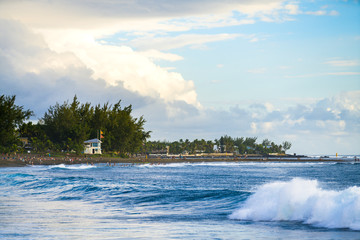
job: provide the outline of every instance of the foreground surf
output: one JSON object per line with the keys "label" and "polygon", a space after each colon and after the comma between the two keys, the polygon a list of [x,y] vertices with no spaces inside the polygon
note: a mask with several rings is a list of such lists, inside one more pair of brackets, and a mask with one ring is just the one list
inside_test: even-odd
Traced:
{"label": "foreground surf", "polygon": [[317,180],[309,180],[296,178],[288,182],[275,182],[266,184],[260,187],[253,195],[249,197],[241,207],[233,212],[230,216],[231,219],[259,221],[300,221],[306,224],[310,224],[315,226],[329,228],[348,228],[354,230],[360,230],[360,187],[355,186],[339,191],[324,190],[320,188]]}

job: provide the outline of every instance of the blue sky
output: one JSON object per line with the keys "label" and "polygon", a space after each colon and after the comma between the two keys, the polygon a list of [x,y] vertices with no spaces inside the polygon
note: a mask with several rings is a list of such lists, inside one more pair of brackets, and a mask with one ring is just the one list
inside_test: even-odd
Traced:
{"label": "blue sky", "polygon": [[290,152],[309,154],[360,154],[360,132],[360,5],[358,1],[329,0],[319,1],[256,0],[228,1],[197,0],[189,1],[100,1],[90,0],[18,1],[0,1],[0,94],[17,95],[17,103],[35,111],[34,120],[41,118],[50,105],[70,99],[76,94],[82,102],[101,103],[114,103],[121,99],[124,105],[132,104],[136,116],[145,115],[147,130],[152,130],[152,140],[177,140],[181,138],[212,140],[226,134],[235,137],[257,137],[260,143],[265,137],[278,143],[286,140],[294,143]]}

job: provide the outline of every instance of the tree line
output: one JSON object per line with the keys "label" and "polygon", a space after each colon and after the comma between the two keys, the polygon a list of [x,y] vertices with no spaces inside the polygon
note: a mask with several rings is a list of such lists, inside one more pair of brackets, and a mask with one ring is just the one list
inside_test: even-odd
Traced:
{"label": "tree line", "polygon": [[101,138],[103,152],[110,152],[122,155],[138,153],[158,153],[183,154],[210,153],[217,152],[224,153],[255,154],[284,153],[291,148],[291,143],[286,141],[279,145],[267,139],[257,144],[257,137],[239,137],[233,138],[226,135],[214,140],[181,140],[172,142],[164,141],[146,141],[150,136],[150,131],[144,131],[145,118],[135,118],[131,115],[132,111],[132,106],[121,107],[121,99],[114,106],[108,103],[93,106],[89,103],[80,103],[75,95],[72,102],[66,101],[62,104],[57,103],[49,108],[36,124],[26,121],[33,116],[33,112],[15,104],[16,97],[1,95],[0,100],[0,152],[14,152],[24,150],[20,138],[27,138],[31,144],[31,149],[36,152],[61,151],[81,153],[84,149],[84,141],[95,138]]}
{"label": "tree line", "polygon": [[2,95],[0,98],[0,152],[13,152],[19,150],[20,142],[20,137],[28,139],[31,143],[31,147],[35,152],[60,151],[73,151],[77,153],[83,152],[84,148],[83,144],[87,139],[98,138],[100,129],[103,133],[102,144],[102,149],[106,152],[114,152],[122,154],[131,153],[137,153],[143,145],[146,139],[150,137],[150,132],[144,130],[145,119],[141,116],[140,118],[135,118],[131,115],[132,111],[132,106],[121,107],[121,99],[114,105],[107,103],[101,106],[100,104],[93,106],[89,103],[81,104],[75,94],[72,102],[66,101],[62,104],[57,103],[53,106],[50,106],[41,119],[35,124],[26,121],[34,114],[31,110],[24,110],[22,106],[15,105],[15,96],[8,96]]}
{"label": "tree line", "polygon": [[266,155],[272,153],[284,153],[291,148],[292,144],[286,140],[281,144],[276,144],[268,139],[264,139],[261,143],[257,143],[257,137],[239,137],[233,138],[229,136],[225,135],[213,141],[201,139],[201,140],[196,139],[192,141],[180,139],[179,141],[170,142],[164,141],[147,141],[143,151],[145,151],[148,153],[163,153],[167,151],[171,154],[183,154],[188,153],[188,154],[211,153],[217,152],[220,153],[252,154],[259,154]]}

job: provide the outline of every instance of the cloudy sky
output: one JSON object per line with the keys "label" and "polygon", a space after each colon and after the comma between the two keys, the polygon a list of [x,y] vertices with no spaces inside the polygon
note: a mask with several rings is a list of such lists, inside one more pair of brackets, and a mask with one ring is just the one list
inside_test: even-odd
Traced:
{"label": "cloudy sky", "polygon": [[135,117],[143,115],[147,121],[145,128],[152,131],[152,140],[206,139],[212,140],[226,134],[235,137],[258,137],[258,143],[267,138],[277,143],[287,140],[293,143],[293,148],[288,152],[302,154],[360,154],[360,3],[353,0],[237,0],[222,1],[204,0],[49,0],[0,0],[0,94],[17,95],[17,104],[35,112],[34,120],[41,118],[49,106],[71,99],[76,94],[81,102],[89,102],[93,104],[114,103],[121,99],[124,107],[132,103]]}

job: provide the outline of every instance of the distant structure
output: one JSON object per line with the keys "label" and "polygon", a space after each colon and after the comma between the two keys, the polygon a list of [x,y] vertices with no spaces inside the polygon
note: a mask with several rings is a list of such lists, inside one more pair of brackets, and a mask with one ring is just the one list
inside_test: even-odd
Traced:
{"label": "distant structure", "polygon": [[90,140],[84,141],[84,154],[102,154],[101,145],[102,142],[98,139],[92,139]]}

